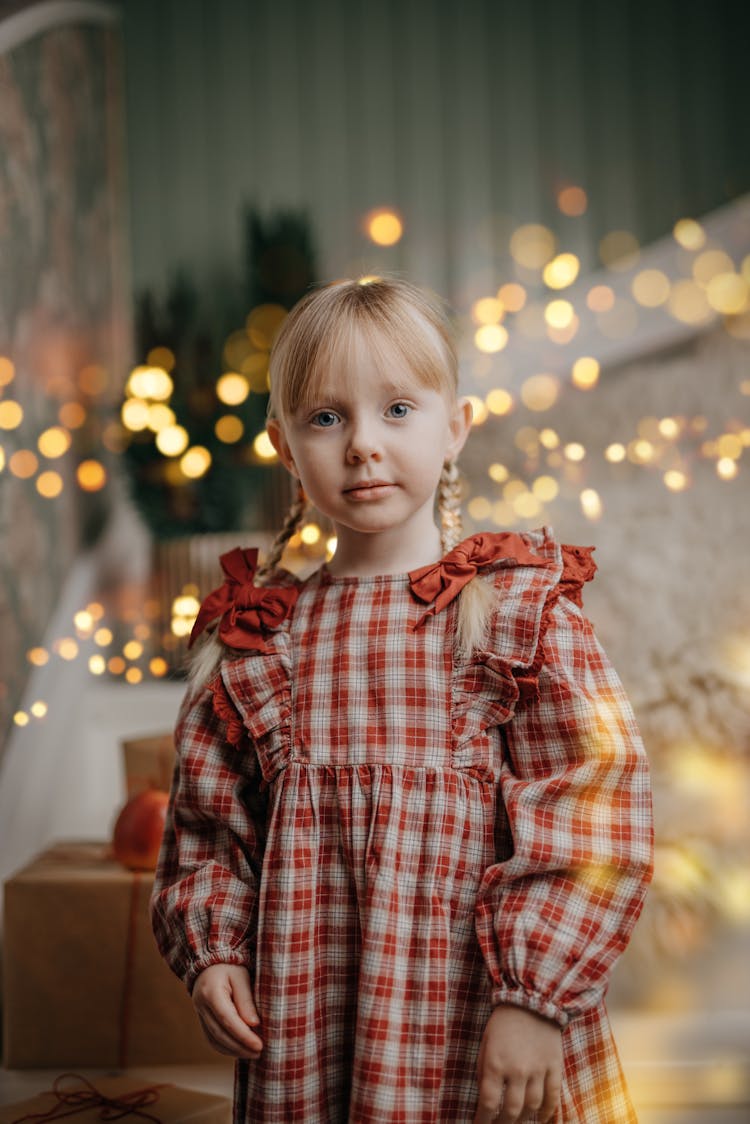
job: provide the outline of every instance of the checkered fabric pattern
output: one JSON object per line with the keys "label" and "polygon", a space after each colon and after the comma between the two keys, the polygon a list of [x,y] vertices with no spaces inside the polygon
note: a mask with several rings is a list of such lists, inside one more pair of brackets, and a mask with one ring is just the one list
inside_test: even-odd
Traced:
{"label": "checkered fabric pattern", "polygon": [[170,819],[153,899],[154,928],[164,956],[188,985],[211,962],[245,963],[251,973],[266,1046],[259,1061],[237,1063],[234,1120],[240,1124],[469,1124],[477,1107],[476,1058],[493,1003],[512,1003],[555,1019],[563,1029],[565,1080],[557,1124],[634,1121],[603,1003],[608,973],[638,916],[650,873],[651,827],[647,765],[630,706],[580,607],[575,557],[543,530],[522,536],[545,563],[531,567],[500,557],[486,571],[499,596],[487,648],[462,661],[455,655],[456,601],[414,629],[423,612],[404,575],[364,578],[332,577],[324,568],[302,584],[292,617],[269,640],[267,651],[224,661],[219,679],[182,708]]}

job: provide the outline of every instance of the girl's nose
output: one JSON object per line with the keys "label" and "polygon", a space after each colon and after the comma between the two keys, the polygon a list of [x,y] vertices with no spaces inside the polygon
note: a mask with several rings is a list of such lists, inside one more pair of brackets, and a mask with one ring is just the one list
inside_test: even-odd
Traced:
{"label": "girl's nose", "polygon": [[358,422],[352,427],[349,441],[347,445],[346,456],[348,463],[360,463],[370,459],[379,460],[381,455],[377,438],[371,427]]}

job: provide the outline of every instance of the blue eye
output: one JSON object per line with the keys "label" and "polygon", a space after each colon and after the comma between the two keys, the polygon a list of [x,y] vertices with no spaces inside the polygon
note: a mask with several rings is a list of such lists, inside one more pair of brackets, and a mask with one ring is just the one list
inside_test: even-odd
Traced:
{"label": "blue eye", "polygon": [[317,426],[323,428],[329,428],[336,424],[338,417],[333,411],[327,410],[321,411],[312,418],[312,423]]}
{"label": "blue eye", "polygon": [[400,419],[406,417],[411,410],[411,407],[406,403],[402,402],[398,402],[389,407],[389,412],[392,417]]}

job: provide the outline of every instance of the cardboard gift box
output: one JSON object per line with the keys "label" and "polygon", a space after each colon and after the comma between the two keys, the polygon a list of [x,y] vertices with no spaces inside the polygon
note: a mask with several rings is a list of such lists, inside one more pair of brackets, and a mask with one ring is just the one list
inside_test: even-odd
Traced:
{"label": "cardboard gift box", "polygon": [[124,761],[128,799],[145,789],[157,789],[169,792],[175,758],[175,746],[172,732],[140,738],[124,740],[121,744]]}
{"label": "cardboard gift box", "polygon": [[50,1067],[110,1067],[221,1062],[221,1057],[207,1043],[187,991],[159,955],[151,928],[148,906],[154,874],[129,872],[111,857],[108,845],[96,843],[62,843],[48,849],[5,883],[4,957],[4,1025],[5,1065],[10,1068]]}
{"label": "cardboard gift box", "polygon": [[127,1077],[88,1078],[77,1074],[63,1074],[55,1081],[52,1089],[27,1100],[0,1107],[0,1124],[19,1124],[23,1121],[64,1119],[71,1122],[122,1119],[158,1121],[162,1124],[232,1124],[232,1105],[229,1099],[220,1095],[202,1093],[170,1084],[154,1084]]}

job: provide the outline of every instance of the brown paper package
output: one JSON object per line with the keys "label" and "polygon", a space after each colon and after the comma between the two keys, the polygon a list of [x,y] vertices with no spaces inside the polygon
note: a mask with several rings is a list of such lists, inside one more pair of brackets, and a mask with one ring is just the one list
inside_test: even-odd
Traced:
{"label": "brown paper package", "polygon": [[203,1034],[187,991],[160,957],[151,929],[148,906],[153,884],[153,873],[132,874],[111,858],[108,845],[97,843],[62,843],[48,849],[5,883],[4,980],[4,1022],[5,1064],[8,1068],[59,1067],[117,1067],[197,1063],[216,1064],[225,1060],[210,1047]]}
{"label": "brown paper package", "polygon": [[[158,1087],[158,1100],[143,1109],[164,1124],[182,1122],[190,1124],[231,1124],[232,1108],[230,1099],[217,1095],[203,1093],[167,1084]],[[11,1124],[29,1115],[46,1114],[58,1103],[53,1093],[45,1092],[27,1100],[0,1107],[0,1124]],[[96,1090],[104,1096],[112,1099],[149,1087],[151,1083],[135,1078],[106,1078],[92,1077],[91,1081]],[[100,1107],[93,1106],[65,1116],[66,1122],[102,1120]],[[80,1088],[80,1084],[69,1079],[64,1085],[65,1091]],[[134,1113],[131,1119],[138,1120],[138,1116]],[[118,1118],[129,1119],[128,1114]]]}
{"label": "brown paper package", "polygon": [[125,769],[127,793],[127,799],[146,789],[170,790],[175,754],[174,738],[171,732],[147,737],[126,740],[121,743]]}

